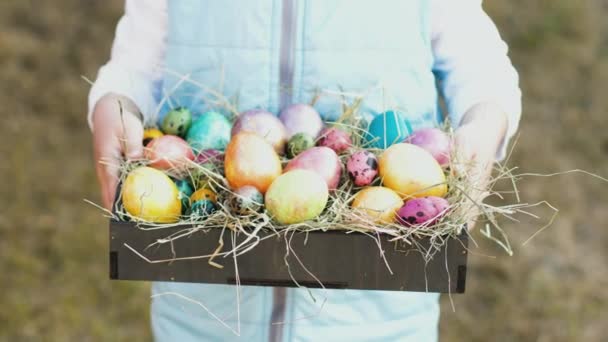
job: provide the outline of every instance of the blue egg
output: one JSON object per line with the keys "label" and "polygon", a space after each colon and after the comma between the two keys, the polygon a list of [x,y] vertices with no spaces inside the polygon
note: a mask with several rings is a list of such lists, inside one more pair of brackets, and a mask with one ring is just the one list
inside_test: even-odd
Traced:
{"label": "blue egg", "polygon": [[217,206],[213,201],[205,199],[206,200],[199,200],[193,203],[187,212],[187,214],[190,218],[194,220],[207,217],[217,211]]}
{"label": "blue egg", "polygon": [[409,123],[400,112],[389,110],[376,116],[370,123],[366,137],[371,147],[385,149],[393,144],[401,142],[412,133],[411,125]]}
{"label": "blue egg", "polygon": [[182,211],[185,212],[190,206],[190,197],[193,193],[194,192],[194,188],[192,186],[187,180],[182,179],[180,180],[175,180],[175,183],[177,188],[179,192],[179,198],[182,204]]}
{"label": "blue egg", "polygon": [[224,150],[230,139],[232,124],[223,114],[211,111],[205,113],[195,120],[193,122],[187,134],[186,139],[196,153],[209,149]]}

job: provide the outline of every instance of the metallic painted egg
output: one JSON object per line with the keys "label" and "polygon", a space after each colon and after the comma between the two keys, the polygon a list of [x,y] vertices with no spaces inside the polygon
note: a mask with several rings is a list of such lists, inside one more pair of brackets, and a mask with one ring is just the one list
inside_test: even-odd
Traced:
{"label": "metallic painted egg", "polygon": [[200,117],[194,120],[186,136],[186,140],[192,147],[195,153],[209,149],[224,150],[230,139],[230,133],[232,125],[228,119],[223,115],[219,113],[210,111],[205,113]]}
{"label": "metallic painted egg", "polygon": [[262,137],[271,144],[278,154],[283,154],[285,149],[286,139],[286,131],[282,122],[273,114],[264,110],[256,109],[241,113],[235,122],[231,132],[232,137],[240,132],[245,131],[254,133]]}
{"label": "metallic painted egg", "polygon": [[297,133],[306,133],[316,139],[323,128],[324,124],[317,110],[312,106],[305,104],[294,104],[287,107],[282,110],[279,117],[286,129],[287,133],[287,139],[289,139]]}
{"label": "metallic painted egg", "polygon": [[209,200],[200,200],[193,203],[189,209],[186,215],[190,217],[190,219],[195,220],[203,218],[206,218],[218,210],[217,205],[213,202]]}

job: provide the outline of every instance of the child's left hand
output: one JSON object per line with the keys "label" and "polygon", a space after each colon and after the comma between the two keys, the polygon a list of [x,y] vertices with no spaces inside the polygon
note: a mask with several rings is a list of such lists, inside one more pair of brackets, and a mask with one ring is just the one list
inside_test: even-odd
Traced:
{"label": "child's left hand", "polygon": [[[475,202],[481,203],[488,194],[487,189],[493,166],[496,159],[497,152],[504,140],[508,124],[507,116],[499,106],[491,103],[481,103],[467,111],[455,133],[455,141],[456,149],[460,159],[465,161],[466,165],[463,169],[455,171],[465,173],[471,180],[474,185],[474,189],[470,195]],[[468,224],[468,228],[472,229],[480,212],[477,206],[474,205],[469,209],[472,213],[471,218]]]}

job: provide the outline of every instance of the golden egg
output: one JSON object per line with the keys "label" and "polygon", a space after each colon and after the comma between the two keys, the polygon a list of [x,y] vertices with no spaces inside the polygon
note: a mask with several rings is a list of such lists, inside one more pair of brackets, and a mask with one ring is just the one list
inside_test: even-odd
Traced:
{"label": "golden egg", "polygon": [[383,185],[393,190],[402,196],[409,198],[416,198],[430,196],[444,197],[447,193],[447,189],[446,178],[443,170],[439,164],[431,154],[422,148],[412,144],[406,143],[399,143],[391,146],[383,152],[379,158],[379,174],[382,179]]}
{"label": "golden egg", "polygon": [[181,204],[179,191],[174,182],[165,174],[161,171],[150,167],[139,167],[128,174],[122,186],[122,202],[126,211],[133,216],[143,221],[161,223],[169,223],[178,221],[181,213]]}
{"label": "golden egg", "polygon": [[376,186],[366,188],[360,191],[356,194],[352,204],[352,207],[360,210],[359,214],[363,214],[372,220],[377,223],[393,223],[395,220],[395,213],[403,204],[402,198],[394,191],[385,187]]}

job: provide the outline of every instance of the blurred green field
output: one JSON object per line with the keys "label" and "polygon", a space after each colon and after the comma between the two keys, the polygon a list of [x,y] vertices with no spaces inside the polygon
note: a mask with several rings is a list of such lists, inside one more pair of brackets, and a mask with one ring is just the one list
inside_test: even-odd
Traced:
{"label": "blurred green field", "polygon": [[[107,223],[97,210],[83,202],[84,197],[98,201],[90,138],[85,115],[88,86],[79,75],[94,78],[98,67],[107,60],[115,24],[122,11],[122,1],[59,0],[55,1],[7,0],[0,2],[0,180],[0,341],[137,341],[150,339],[148,320],[149,292],[146,284],[109,282],[107,275]],[[480,237],[479,255],[472,256],[467,295],[453,297],[457,312],[453,312],[447,297],[442,300],[441,341],[602,341],[608,336],[608,185],[581,174],[546,178],[528,178],[520,183],[523,199],[531,203],[548,200],[561,210],[557,222],[524,247],[520,245],[543,223],[527,218],[520,223],[506,223],[516,254],[510,258]],[[524,116],[512,164],[520,166],[522,171],[546,173],[580,168],[608,176],[608,5],[602,0],[533,0],[487,1],[485,5],[511,46],[511,56],[520,72],[524,97]],[[551,215],[548,210],[537,210],[540,215]]]}

